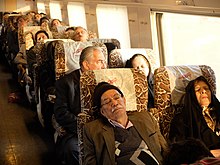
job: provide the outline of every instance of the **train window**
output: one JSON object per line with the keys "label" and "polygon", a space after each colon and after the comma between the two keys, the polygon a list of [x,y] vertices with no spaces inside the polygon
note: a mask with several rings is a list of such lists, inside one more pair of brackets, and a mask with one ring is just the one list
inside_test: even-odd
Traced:
{"label": "train window", "polygon": [[119,40],[121,44],[121,48],[130,48],[130,38],[128,20],[127,7],[123,6],[109,5],[98,4],[96,10],[99,38],[115,38]]}
{"label": "train window", "polygon": [[53,19],[60,19],[58,20],[62,21],[61,8],[59,2],[51,2],[49,3],[50,13],[50,17]]}
{"label": "train window", "polygon": [[45,7],[44,3],[38,2],[37,5],[38,13],[46,13]]}
{"label": "train window", "polygon": [[69,23],[70,26],[81,26],[87,29],[86,19],[85,12],[84,4],[82,3],[73,2],[69,2],[67,6],[68,13]]}
{"label": "train window", "polygon": [[[196,65],[204,65],[202,64],[209,65],[213,69],[216,75],[216,84],[219,85],[220,83],[220,77],[218,73],[220,73],[220,69],[219,65],[220,57],[219,55],[220,49],[219,45],[220,41],[220,17],[207,16],[199,15],[177,14],[171,13],[163,13],[161,17],[159,25],[161,25],[160,30],[161,28],[163,51],[162,53],[164,58],[164,65],[185,65],[183,64],[191,65],[189,64]],[[217,96],[220,97],[220,89],[217,85]]]}

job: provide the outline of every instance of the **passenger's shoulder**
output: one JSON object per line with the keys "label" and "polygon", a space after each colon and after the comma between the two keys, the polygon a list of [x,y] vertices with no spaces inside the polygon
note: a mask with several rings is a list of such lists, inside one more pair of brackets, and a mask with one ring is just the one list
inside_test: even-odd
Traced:
{"label": "passenger's shoulder", "polygon": [[139,112],[137,111],[128,112],[128,116],[131,118],[151,118],[152,117],[150,113],[146,110],[144,110]]}
{"label": "passenger's shoulder", "polygon": [[85,123],[84,127],[86,128],[84,129],[87,129],[94,130],[92,129],[97,130],[99,128],[103,127],[104,126],[103,122],[99,119],[95,119],[95,120]]}
{"label": "passenger's shoulder", "polygon": [[67,74],[66,74],[58,79],[57,81],[60,82],[58,81],[62,82],[60,81],[65,81],[77,79],[77,81],[80,77],[80,73],[78,68],[77,70],[75,70]]}

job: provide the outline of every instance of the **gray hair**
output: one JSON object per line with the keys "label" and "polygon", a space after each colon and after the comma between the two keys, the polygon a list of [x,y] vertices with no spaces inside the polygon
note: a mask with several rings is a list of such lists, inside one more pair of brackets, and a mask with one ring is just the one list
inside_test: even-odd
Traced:
{"label": "gray hair", "polygon": [[81,68],[82,66],[83,61],[89,60],[87,59],[92,56],[93,56],[94,52],[94,51],[98,51],[102,53],[102,49],[100,47],[96,46],[89,46],[85,48],[84,48],[81,53],[80,57],[80,61],[79,62]]}
{"label": "gray hair", "polygon": [[83,28],[85,27],[80,26],[76,26],[74,29],[74,30],[81,29],[82,29],[88,33],[87,29]]}

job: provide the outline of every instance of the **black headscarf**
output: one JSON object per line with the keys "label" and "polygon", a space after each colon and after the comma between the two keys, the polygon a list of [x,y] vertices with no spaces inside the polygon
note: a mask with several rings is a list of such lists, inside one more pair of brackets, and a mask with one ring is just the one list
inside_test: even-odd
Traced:
{"label": "black headscarf", "polygon": [[138,54],[134,54],[131,58],[127,60],[125,64],[125,68],[133,68],[133,64],[132,63],[136,57],[141,56],[144,58],[148,65],[149,72],[147,76],[148,84],[148,106],[147,104],[148,109],[150,108],[154,108],[154,79],[153,75],[154,76],[152,72],[151,65],[149,61],[145,55],[137,53]]}
{"label": "black headscarf", "polygon": [[[202,81],[203,81],[208,85],[210,90],[212,89],[210,85],[206,79],[202,76],[200,76],[194,80],[190,81],[186,88],[186,92],[184,100],[184,108],[182,112],[183,122],[185,126],[185,136],[186,138],[191,137],[195,138],[200,139],[206,144],[209,149],[219,148],[220,146],[220,137],[216,135],[216,133],[211,130],[208,126],[203,116],[202,112],[202,108],[199,104],[197,100],[195,92],[194,87],[195,82]],[[216,97],[213,93],[213,91],[211,91],[211,102],[209,106],[209,108],[213,108],[213,112],[216,117],[217,123],[219,123],[220,113],[220,103]]]}

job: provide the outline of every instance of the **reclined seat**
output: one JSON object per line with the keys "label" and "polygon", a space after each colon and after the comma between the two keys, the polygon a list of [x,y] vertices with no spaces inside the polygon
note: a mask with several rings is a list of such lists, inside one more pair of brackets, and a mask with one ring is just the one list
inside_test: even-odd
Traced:
{"label": "reclined seat", "polygon": [[92,106],[92,97],[95,87],[98,83],[103,81],[108,82],[117,86],[122,90],[126,99],[126,103],[127,111],[142,111],[147,110],[148,94],[148,84],[144,73],[134,69],[124,68],[117,68],[115,69],[106,69],[90,71],[85,72],[81,75],[80,80],[81,105],[81,109],[82,113],[79,114],[77,120],[78,135],[80,152],[79,154],[80,164],[83,165],[84,152],[83,151],[83,128],[84,124],[97,118],[94,113],[94,109]]}
{"label": "reclined seat", "polygon": [[107,56],[107,49],[105,45],[101,43],[95,42],[76,42],[72,40],[68,39],[57,39],[52,41],[46,42],[44,45],[44,52],[38,58],[40,64],[38,68],[39,72],[39,76],[40,92],[40,104],[37,109],[38,111],[38,116],[43,126],[47,126],[51,127],[51,119],[53,112],[53,108],[55,97],[55,82],[61,77],[79,68],[79,59],[81,52],[85,47],[92,46],[100,46],[103,51],[104,55]]}
{"label": "reclined seat", "polygon": [[155,52],[151,49],[141,48],[126,48],[122,49],[116,49],[112,50],[109,56],[109,68],[124,68],[125,66],[126,61],[132,57],[133,55],[138,53],[141,54],[145,55],[149,61],[151,65],[152,71],[159,67],[159,59],[156,59],[160,56],[157,56]]}
{"label": "reclined seat", "polygon": [[99,46],[103,50],[103,54],[107,57],[107,50],[106,46],[102,43],[98,42],[89,42],[91,41],[85,42],[76,42],[72,40],[58,40],[54,42],[56,42],[56,46],[54,52],[55,70],[56,80],[58,79],[65,74],[67,74],[75,70],[80,68],[79,63],[79,58],[82,50],[87,47],[90,46]]}
{"label": "reclined seat", "polygon": [[[117,39],[108,39],[100,38],[102,39],[98,38],[94,38],[90,39],[90,41],[95,42],[99,42],[105,44],[105,45],[107,48],[108,56],[109,56],[111,51],[115,49],[120,49],[121,48],[120,43]],[[109,59],[108,60],[109,62]]]}
{"label": "reclined seat", "polygon": [[185,92],[185,87],[187,86],[188,82],[202,75],[206,78],[211,85],[211,87],[214,93],[216,93],[216,80],[214,72],[211,67],[204,65],[185,65],[183,66],[163,66],[156,69],[154,74],[155,82],[155,87],[154,85],[155,93],[155,108],[153,114],[157,119],[159,123],[160,129],[163,136],[168,140],[170,128],[170,124],[175,114],[178,110],[178,108],[182,106],[181,104],[181,100]]}

